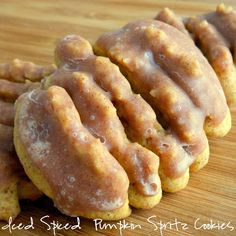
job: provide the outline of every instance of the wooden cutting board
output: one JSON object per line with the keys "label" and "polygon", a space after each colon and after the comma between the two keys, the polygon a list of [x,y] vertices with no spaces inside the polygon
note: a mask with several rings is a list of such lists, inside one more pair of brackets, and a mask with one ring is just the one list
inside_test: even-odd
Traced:
{"label": "wooden cutting board", "polygon": [[[78,1],[74,0],[66,1],[59,0],[55,1],[40,0],[36,1],[26,0],[22,1],[12,0],[0,0],[0,62],[8,62],[14,58],[18,58],[44,64],[52,62],[54,46],[57,39],[68,34],[79,34],[93,42],[102,32],[120,27],[132,20],[140,18],[150,18],[155,16],[160,9],[167,6],[184,15],[193,15],[214,9],[218,1],[206,0],[201,3],[197,1],[187,1],[123,0]],[[231,131],[226,137],[219,139],[210,139],[211,156],[209,164],[198,173],[192,174],[188,187],[184,190],[175,194],[164,194],[161,203],[151,210],[133,210],[132,214],[125,222],[121,221],[120,226],[118,221],[112,222],[116,227],[111,230],[107,229],[97,230],[92,220],[80,219],[81,230],[58,230],[58,235],[67,235],[71,236],[79,234],[88,235],[120,235],[120,228],[125,223],[136,225],[136,229],[126,229],[122,231],[123,235],[226,235],[236,235],[236,107],[232,107],[233,126]],[[29,224],[29,218],[32,217],[34,221],[34,230],[13,230],[12,235],[23,236],[28,235],[32,236],[39,235],[53,235],[53,230],[47,230],[47,225],[39,221],[42,217],[48,215],[47,222],[55,220],[63,224],[67,222],[74,225],[76,220],[61,214],[54,208],[50,200],[43,198],[36,202],[22,202],[22,212],[14,223]],[[212,222],[216,227],[218,222],[228,224],[225,229],[203,230],[204,225]],[[0,229],[0,236],[10,235],[9,231]],[[224,2],[236,8],[235,0]],[[162,232],[154,229],[162,225]],[[6,223],[0,223],[1,229]],[[230,227],[234,227],[234,231],[230,231]],[[187,228],[183,229],[184,223]]]}

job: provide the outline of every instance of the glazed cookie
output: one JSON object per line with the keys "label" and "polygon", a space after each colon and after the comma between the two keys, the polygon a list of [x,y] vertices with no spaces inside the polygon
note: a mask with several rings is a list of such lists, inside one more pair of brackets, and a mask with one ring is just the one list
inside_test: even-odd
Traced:
{"label": "glazed cookie", "polygon": [[[129,81],[133,89],[144,97],[152,106],[156,112],[157,117],[164,126],[167,133],[171,133],[173,137],[177,137],[177,142],[192,158],[188,158],[184,157],[184,165],[191,165],[191,169],[195,171],[201,168],[207,163],[209,153],[208,144],[205,132],[210,135],[215,136],[224,136],[229,130],[231,126],[231,121],[230,114],[222,88],[214,72],[207,61],[195,46],[192,40],[178,30],[171,26],[161,22],[153,20],[131,22],[121,29],[113,32],[103,34],[95,44],[94,49],[97,54],[107,56],[114,62],[119,65],[120,69]],[[162,174],[168,174],[162,164],[165,157],[159,150]],[[167,149],[170,145],[164,145]],[[162,149],[159,145],[158,149]]]}
{"label": "glazed cookie", "polygon": [[[115,94],[110,87],[115,80],[118,82],[123,80],[126,81],[119,72],[118,68],[105,58],[96,57],[93,53],[90,44],[83,38],[74,35],[66,37],[59,42],[56,48],[56,56],[59,68],[56,72],[44,80],[44,89],[54,85],[62,86],[70,95],[80,115],[82,124],[86,126],[89,131],[94,137],[99,138],[109,151],[118,161],[125,170],[129,178],[132,191],[129,190],[129,203],[136,208],[150,208],[159,203],[162,194],[160,181],[158,173],[159,163],[159,158],[152,152],[138,144],[130,142],[126,136],[123,126],[116,112],[116,98],[110,96]],[[135,191],[135,197],[130,195]],[[131,96],[134,96],[130,89]],[[117,88],[120,85],[116,83]]]}
{"label": "glazed cookie", "polygon": [[40,66],[30,62],[21,61],[21,60],[16,59],[9,63],[0,64],[0,97],[5,100],[12,102],[16,100],[19,95],[30,90],[39,86],[39,82],[46,76],[49,75],[55,71],[55,65],[47,66]]}
{"label": "glazed cookie", "polygon": [[236,103],[236,71],[235,67],[236,53],[236,30],[235,26],[236,22],[236,12],[230,7],[226,8],[224,4],[220,4],[217,8],[215,12],[211,12],[207,14],[202,16],[189,18],[186,22],[186,28],[192,33],[197,44],[200,48],[209,61],[218,76],[226,96],[228,104]]}
{"label": "glazed cookie", "polygon": [[16,113],[14,133],[14,141],[17,153],[24,168],[27,174],[32,181],[39,189],[53,200],[56,207],[62,212],[71,216],[83,216],[89,218],[100,218],[110,220],[124,218],[130,214],[128,202],[128,190],[129,182],[125,171],[108,151],[98,138],[93,137],[81,122],[80,117],[70,97],[64,89],[55,85],[46,90],[37,89],[22,95],[16,102]]}
{"label": "glazed cookie", "polygon": [[8,63],[0,64],[0,78],[3,79],[16,82],[23,83],[27,80],[29,80],[33,82],[40,81],[44,77],[48,75],[49,75],[55,71],[56,67],[55,65],[44,66],[40,66],[35,64],[31,62],[22,61],[18,59],[14,59],[11,63]]}
{"label": "glazed cookie", "polygon": [[182,32],[188,35],[186,28],[194,40],[197,46],[201,49],[203,53],[206,57],[216,73],[224,91],[228,104],[234,104],[236,101],[236,87],[235,50],[235,44],[236,31],[234,26],[236,23],[236,14],[234,10],[230,7],[226,8],[224,4],[217,5],[216,12],[211,12],[206,14],[195,17],[191,17],[181,18],[177,16],[174,12],[167,8],[159,12],[155,19],[166,23],[173,26]]}

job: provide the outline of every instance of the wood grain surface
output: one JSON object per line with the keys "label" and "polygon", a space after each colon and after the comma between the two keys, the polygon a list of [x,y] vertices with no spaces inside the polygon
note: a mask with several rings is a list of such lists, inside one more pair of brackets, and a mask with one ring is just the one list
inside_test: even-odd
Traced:
{"label": "wood grain surface", "polygon": [[[54,46],[57,39],[68,34],[79,34],[93,42],[105,31],[120,27],[132,20],[140,18],[150,18],[155,16],[160,9],[167,6],[184,15],[192,15],[213,10],[218,2],[213,0],[197,1],[190,1],[120,0],[108,1],[104,0],[94,1],[90,0],[78,1],[74,0],[66,1],[60,0],[56,1],[40,0],[36,1],[26,0],[22,1],[14,0],[0,0],[0,62],[8,62],[15,58],[32,61],[37,63],[46,64],[52,62]],[[231,131],[226,137],[219,139],[210,139],[211,156],[209,164],[201,171],[192,175],[188,187],[184,190],[175,194],[164,194],[161,203],[151,210],[134,210],[131,216],[126,219],[126,223],[140,224],[141,228],[122,230],[123,235],[207,235],[236,235],[236,107],[232,107],[233,126]],[[76,219],[61,215],[54,207],[50,200],[45,197],[35,202],[21,202],[22,211],[15,223],[29,224],[29,218],[33,216],[34,224],[34,230],[13,230],[12,235],[20,236],[53,235],[53,230],[47,230],[47,226],[40,221],[41,217],[48,215],[47,222],[55,220],[63,224],[67,223],[76,224]],[[81,219],[81,230],[58,230],[56,235],[64,235],[73,236],[78,234],[87,235],[121,235],[119,228],[110,230],[106,229],[96,231],[93,220]],[[235,227],[234,232],[227,228],[223,230],[216,229],[212,230],[197,230],[193,223],[199,218],[197,226],[212,222],[216,225],[230,222],[230,226]],[[169,222],[165,231],[155,230],[154,224],[147,221],[153,215],[152,221],[165,223]],[[10,235],[10,231],[1,229],[6,223],[0,223],[0,236]],[[178,223],[178,230],[174,224],[175,219],[179,222],[186,223],[189,229],[183,230],[180,223]],[[236,0],[224,1],[236,9]],[[118,226],[117,221],[112,223]],[[173,224],[170,230],[170,223]]]}

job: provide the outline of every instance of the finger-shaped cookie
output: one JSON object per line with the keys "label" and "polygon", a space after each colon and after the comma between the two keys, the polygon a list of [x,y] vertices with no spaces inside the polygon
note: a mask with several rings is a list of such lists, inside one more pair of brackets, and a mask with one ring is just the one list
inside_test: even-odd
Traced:
{"label": "finger-shaped cookie", "polygon": [[226,98],[229,105],[236,103],[236,84],[235,57],[236,53],[235,48],[235,39],[236,31],[234,26],[236,22],[236,14],[232,7],[227,7],[223,4],[217,5],[216,12],[212,12],[196,17],[188,17],[182,20],[174,14],[174,12],[168,9],[165,9],[160,12],[155,19],[159,20],[173,26],[183,32],[185,31],[183,28],[184,24],[187,29],[191,34],[195,40],[197,45],[203,52],[209,61],[216,73],[219,79],[225,93]]}
{"label": "finger-shaped cookie", "polygon": [[4,79],[0,79],[0,98],[10,102],[14,102],[19,96],[25,92],[26,92],[40,86],[40,83],[36,82],[32,82],[28,81],[25,83],[20,83],[9,81]]}
{"label": "finger-shaped cookie", "polygon": [[[93,55],[91,46],[87,41],[79,37],[73,36],[67,36],[57,45],[56,52],[56,60],[59,65],[64,66],[66,63],[66,67],[70,66],[73,68],[71,72],[63,68],[59,71],[48,78],[44,83],[46,87],[55,84],[59,85],[65,88],[71,95],[84,123],[89,129],[93,135],[101,137],[102,140],[105,140],[109,150],[125,168],[130,178],[131,183],[137,185],[131,189],[136,190],[137,194],[130,199],[136,200],[134,205],[130,200],[130,204],[136,207],[146,208],[152,207],[159,202],[161,194],[158,173],[158,158],[152,153],[138,145],[133,144],[129,144],[115,110],[109,99],[109,96],[105,96],[104,91],[93,82],[78,72],[76,76],[82,76],[82,78],[72,78],[76,75],[67,77],[66,74],[71,73],[74,71],[84,71],[90,74],[94,79],[97,75],[93,68],[96,57]],[[146,178],[152,174],[153,177],[149,179],[155,182],[149,184],[145,178],[140,176],[145,175]],[[139,162],[133,162],[134,156]],[[148,176],[144,171],[151,171]],[[92,95],[85,92],[86,91],[91,91]],[[143,167],[138,170],[138,164]],[[153,191],[151,184],[156,189]],[[154,195],[154,197],[150,197],[147,195]],[[89,107],[89,109],[84,109],[85,107]],[[92,111],[94,114],[89,115]],[[101,123],[103,125],[96,126]],[[86,88],[87,85],[91,88]],[[97,120],[101,121],[98,124]],[[87,57],[92,56],[91,59]]]}
{"label": "finger-shaped cookie", "polygon": [[27,62],[19,60],[20,59],[16,59],[11,62],[11,63],[7,64],[9,63],[0,64],[0,78],[3,79],[12,81],[16,82],[20,82],[22,83],[26,81],[27,80],[34,81],[39,81],[44,77],[48,75],[49,75],[55,71],[55,65],[45,66],[40,66],[35,64],[31,62]]}
{"label": "finger-shaped cookie", "polygon": [[230,50],[230,48],[227,42],[211,23],[209,23],[205,20],[196,18],[189,18],[186,24],[187,29],[193,34],[196,42],[214,69],[221,83],[223,89],[227,98],[227,101],[230,105],[236,101],[236,71],[232,56]]}
{"label": "finger-shaped cookie", "polygon": [[[126,136],[124,129],[117,115],[116,110],[109,98],[109,94],[98,86],[93,79],[95,75],[93,70],[89,69],[83,73],[72,70],[70,74],[68,74],[68,69],[66,72],[62,69],[50,76],[44,83],[45,87],[49,87],[52,85],[58,85],[64,87],[71,97],[80,115],[82,123],[90,132],[95,137],[100,138],[101,142],[105,145],[110,152],[118,161],[125,170],[133,187],[132,189],[137,192],[136,197],[143,200],[133,202],[134,197],[129,197],[131,205],[137,208],[151,208],[159,202],[161,197],[161,188],[158,174],[159,160],[155,154],[144,148],[136,143],[130,143]],[[87,60],[83,61],[80,70],[82,70],[83,65],[88,68],[92,68],[93,60],[96,58],[91,58],[90,62]]]}
{"label": "finger-shaped cookie", "polygon": [[[157,21],[148,20],[146,21],[138,21],[127,25],[123,28],[115,32],[102,35],[95,44],[95,50],[98,54],[108,56],[113,61],[119,65],[122,72],[126,75],[132,86],[135,90],[142,94],[143,97],[153,105],[156,110],[164,115],[170,128],[179,138],[186,150],[194,156],[201,153],[208,153],[208,143],[203,128],[198,128],[204,126],[206,132],[215,136],[221,136],[227,133],[231,126],[229,110],[227,106],[223,92],[214,72],[203,56],[195,47],[191,39],[182,34],[174,28],[168,25]],[[201,155],[201,160],[206,163],[207,157]],[[133,40],[138,37],[140,40]],[[209,84],[213,88],[210,90]],[[209,91],[203,93],[206,89]],[[211,105],[208,104],[211,100]]]}
{"label": "finger-shaped cookie", "polygon": [[[221,81],[229,104],[233,104],[236,103],[236,79],[235,64],[236,62],[234,57],[236,52],[235,50],[236,36],[236,30],[235,26],[236,22],[236,11],[231,8],[233,7],[227,7],[223,4],[217,5],[216,12],[211,12],[207,14],[199,17],[202,19],[206,19],[210,24],[214,25],[216,30],[218,31],[232,53],[234,60],[234,66],[232,65],[231,60],[228,55],[227,61],[225,57],[226,51],[222,57],[222,53],[218,54],[218,61],[222,60],[226,63],[229,63],[230,65],[223,74],[219,73],[219,78]],[[216,39],[220,41],[219,37]],[[219,67],[224,65],[221,64]],[[213,44],[212,42],[209,43]]]}
{"label": "finger-shaped cookie", "polygon": [[59,210],[64,213],[71,216],[83,216],[89,218],[99,218],[111,220],[123,218],[130,214],[130,210],[128,204],[128,194],[127,194],[129,183],[128,178],[124,170],[109,152],[99,139],[94,138],[81,123],[80,117],[71,99],[64,89],[56,86],[52,86],[47,91],[38,89],[28,93],[23,94],[16,102],[16,113],[14,133],[14,141],[17,153],[24,168],[27,174],[34,184],[48,196],[52,199]]}
{"label": "finger-shaped cookie", "polygon": [[[126,170],[131,180],[131,182],[140,193],[135,194],[137,199],[141,192],[144,196],[157,195],[151,198],[147,197],[144,201],[139,203],[139,206],[135,205],[135,207],[141,207],[145,208],[150,207],[158,202],[161,196],[160,186],[158,174],[158,157],[151,152],[137,144],[129,143],[121,123],[118,118],[115,108],[117,104],[110,101],[115,101],[111,98],[112,93],[101,80],[106,77],[108,83],[112,84],[112,78],[109,79],[110,75],[116,76],[122,76],[117,67],[105,58],[96,57],[93,53],[91,45],[84,38],[74,35],[69,35],[58,42],[55,51],[55,56],[57,64],[60,70],[48,77],[44,82],[44,86],[48,87],[53,84],[59,85],[65,88],[71,95],[84,123],[91,131],[94,136],[99,135],[107,140],[105,143],[110,151],[117,159]],[[138,161],[138,163],[132,163],[133,155]],[[101,126],[95,121],[96,117],[100,120]],[[123,82],[129,85],[124,77]],[[97,114],[87,115],[95,111]],[[148,184],[147,179],[153,180]],[[90,110],[83,108],[88,106]],[[118,88],[121,84],[116,84]],[[129,167],[125,165],[129,162]],[[134,174],[134,169],[138,172]],[[91,91],[90,94],[85,91]],[[100,73],[103,69],[103,74]],[[80,91],[79,96],[77,91]],[[104,61],[99,59],[106,59]],[[83,73],[76,73],[80,71]],[[144,172],[151,172],[148,174]]]}

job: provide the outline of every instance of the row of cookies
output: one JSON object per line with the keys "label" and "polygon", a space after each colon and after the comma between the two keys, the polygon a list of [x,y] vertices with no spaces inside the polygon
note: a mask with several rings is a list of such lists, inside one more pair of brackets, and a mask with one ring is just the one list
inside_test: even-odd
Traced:
{"label": "row of cookies", "polygon": [[[167,9],[160,14],[176,27],[154,20],[146,20],[133,22],[116,31],[103,34],[92,48],[88,41],[79,36],[71,35],[60,40],[55,49],[55,60],[58,68],[51,71],[42,81],[39,88],[27,92],[18,98],[15,107],[16,112],[14,134],[15,149],[27,175],[37,188],[52,199],[56,207],[62,212],[71,216],[83,216],[88,218],[119,219],[128,216],[131,211],[129,205],[138,208],[151,208],[160,201],[162,191],[175,192],[184,188],[189,181],[189,171],[197,171],[207,164],[209,156],[209,148],[207,136],[221,137],[227,134],[231,127],[230,113],[222,87],[223,78],[220,83],[215,72],[186,31],[182,22]],[[9,78],[8,66],[2,66],[4,73],[0,71],[1,77]],[[225,92],[229,101],[230,94]],[[12,73],[13,78],[19,77]],[[182,29],[183,33],[175,27]]]}
{"label": "row of cookies", "polygon": [[193,39],[202,52],[208,60],[218,77],[226,96],[229,105],[236,103],[236,71],[235,67],[236,55],[236,42],[235,38],[236,32],[236,13],[231,7],[227,7],[223,4],[221,4],[216,7],[216,11],[193,17],[179,17],[171,10],[167,8],[158,13],[155,19],[171,25]]}
{"label": "row of cookies", "polygon": [[19,199],[27,199],[34,200],[40,197],[42,194],[28,178],[23,169],[15,152],[13,141],[14,111],[14,102],[23,93],[34,89],[40,86],[40,83],[35,81],[40,81],[44,76],[52,73],[55,67],[54,66],[44,67],[38,66],[32,63],[22,61],[15,59],[11,64],[0,64],[0,220],[8,220],[10,216],[14,218],[19,214],[20,210]]}

